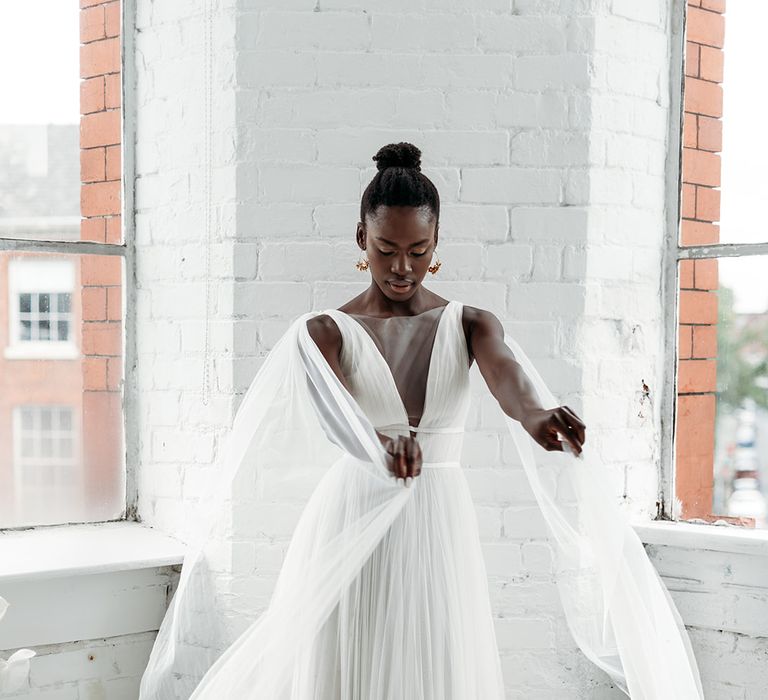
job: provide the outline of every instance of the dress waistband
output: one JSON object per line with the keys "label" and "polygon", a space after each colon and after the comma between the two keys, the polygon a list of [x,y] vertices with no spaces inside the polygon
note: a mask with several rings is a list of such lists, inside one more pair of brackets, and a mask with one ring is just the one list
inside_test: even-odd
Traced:
{"label": "dress waistband", "polygon": [[414,426],[404,423],[393,423],[391,424],[375,426],[377,430],[397,429],[407,429],[410,431],[431,434],[460,434],[465,432],[464,427],[452,428],[446,428],[423,426]]}
{"label": "dress waistband", "polygon": [[424,461],[422,464],[422,469],[434,469],[457,468],[461,468],[461,465],[459,461],[434,461],[430,462]]}

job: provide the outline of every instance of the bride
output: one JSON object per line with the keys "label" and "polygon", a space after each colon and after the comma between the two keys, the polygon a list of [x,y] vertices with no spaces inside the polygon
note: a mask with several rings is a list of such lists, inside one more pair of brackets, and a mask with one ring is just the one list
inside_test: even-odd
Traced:
{"label": "bride", "polygon": [[586,426],[567,406],[549,410],[540,406],[534,390],[504,341],[502,325],[492,313],[446,300],[421,286],[426,273],[438,271],[430,262],[438,240],[439,200],[435,186],[420,171],[420,152],[414,145],[404,143],[385,146],[374,156],[379,171],[363,194],[357,242],[368,258],[359,266],[370,271],[371,286],[335,311],[316,316],[308,322],[309,332],[331,368],[369,417],[390,459],[390,472],[416,491],[369,558],[327,624],[313,652],[317,657],[312,698],[504,698],[504,691],[475,516],[467,484],[459,464],[469,387],[468,372],[474,360],[505,413],[522,422],[534,439],[548,449],[562,449],[558,431],[580,453]]}
{"label": "bride", "polygon": [[[582,455],[586,424],[568,406],[544,407],[555,402],[528,359],[492,313],[441,297],[421,285],[426,275],[440,269],[431,259],[438,242],[440,203],[435,185],[420,171],[420,150],[410,143],[385,145],[374,157],[379,170],[363,194],[356,242],[366,255],[357,268],[371,273],[371,286],[339,308],[301,315],[272,350],[240,406],[209,505],[209,516],[190,545],[179,586],[158,635],[142,685],[142,700],[249,698],[305,700],[501,700],[505,695],[476,517],[460,461],[465,422],[470,404],[470,369],[474,362],[503,412],[558,552],[558,584],[569,628],[583,652],[633,698],[702,698],[701,687],[687,636],[669,596],[625,519],[601,488],[599,467],[569,462],[577,498],[575,513],[563,507],[538,478],[530,446]],[[231,643],[215,635],[219,622],[207,578],[207,549],[226,536],[219,523],[225,503],[249,468],[258,484],[320,472],[288,548],[268,609]]]}

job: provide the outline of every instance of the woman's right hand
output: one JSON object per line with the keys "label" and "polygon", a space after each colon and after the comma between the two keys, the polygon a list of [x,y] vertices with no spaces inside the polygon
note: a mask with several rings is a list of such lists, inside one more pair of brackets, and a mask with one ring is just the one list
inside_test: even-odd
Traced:
{"label": "woman's right hand", "polygon": [[[580,456],[585,438],[586,424],[567,406],[561,406],[553,409],[533,409],[521,420],[521,424],[534,440],[548,451],[563,451],[567,444],[575,456]],[[563,437],[564,441],[558,440],[559,436]]]}
{"label": "woman's right hand", "polygon": [[390,472],[397,478],[407,479],[409,477],[413,478],[420,475],[422,466],[422,455],[421,448],[415,437],[401,435],[394,438],[380,435],[380,440],[387,454],[387,466]]}

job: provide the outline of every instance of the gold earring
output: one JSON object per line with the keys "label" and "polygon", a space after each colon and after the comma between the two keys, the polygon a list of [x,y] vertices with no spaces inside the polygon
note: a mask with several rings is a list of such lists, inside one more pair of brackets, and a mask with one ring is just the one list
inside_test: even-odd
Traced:
{"label": "gold earring", "polygon": [[368,259],[362,260],[359,258],[355,265],[359,271],[366,271],[369,267],[369,261]]}
{"label": "gold earring", "polygon": [[[437,272],[440,268],[442,263],[441,262],[438,255],[438,258],[436,262],[428,267],[428,271],[433,275],[437,273]],[[432,252],[436,255],[435,251]]]}

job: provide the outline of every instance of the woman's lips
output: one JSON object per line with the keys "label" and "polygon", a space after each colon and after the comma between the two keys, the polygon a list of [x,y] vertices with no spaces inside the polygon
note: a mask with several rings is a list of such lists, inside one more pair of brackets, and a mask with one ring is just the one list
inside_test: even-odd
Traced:
{"label": "woman's lips", "polygon": [[412,289],[413,283],[409,281],[388,281],[389,286],[395,291],[401,293]]}

